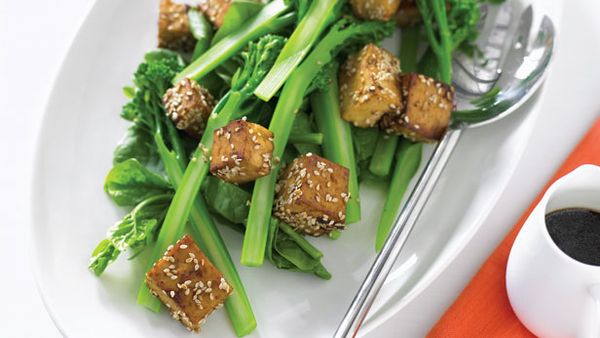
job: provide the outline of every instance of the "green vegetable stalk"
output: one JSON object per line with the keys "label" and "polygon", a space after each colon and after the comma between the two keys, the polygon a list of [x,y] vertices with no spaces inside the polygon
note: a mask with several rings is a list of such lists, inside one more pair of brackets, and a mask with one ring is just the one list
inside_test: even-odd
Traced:
{"label": "green vegetable stalk", "polygon": [[236,54],[251,41],[268,34],[276,32],[294,22],[294,17],[290,15],[281,15],[290,9],[282,0],[274,0],[265,6],[253,17],[248,20],[214,45],[180,73],[174,77],[172,83],[175,84],[179,82],[184,78],[189,77],[197,81],[221,64]]}
{"label": "green vegetable stalk", "polygon": [[385,201],[382,214],[378,226],[376,237],[376,251],[380,251],[384,243],[394,222],[396,216],[404,194],[410,181],[418,169],[421,159],[422,144],[414,144],[404,138],[400,143],[396,156],[397,161],[389,188],[389,193]]}
{"label": "green vegetable stalk", "polygon": [[192,56],[192,60],[195,60],[203,54],[210,48],[211,42],[213,35],[213,29],[210,22],[206,18],[197,8],[193,8],[188,11],[189,24],[192,34],[197,41]]}
{"label": "green vegetable stalk", "polygon": [[[452,73],[452,44],[451,37],[448,25],[445,0],[417,0],[418,7],[422,15],[425,29],[430,47],[437,57],[437,63],[440,80],[446,83],[451,83]],[[437,25],[434,25],[433,18],[435,19]],[[438,27],[436,31],[434,27]]]}
{"label": "green vegetable stalk", "polygon": [[317,0],[311,1],[310,5],[279,55],[274,65],[265,78],[254,92],[256,96],[265,101],[269,101],[276,93],[309,52],[320,35],[325,29],[338,15],[343,1],[331,0]]}
{"label": "green vegetable stalk", "polygon": [[[188,228],[194,240],[203,250],[211,261],[221,272],[225,278],[233,287],[235,291],[228,298],[225,302],[225,307],[235,331],[238,336],[244,336],[252,332],[256,327],[256,321],[248,298],[244,287],[229,253],[224,242],[217,229],[211,216],[208,211],[207,206],[201,194],[195,200],[190,216],[191,226]],[[183,163],[177,161],[173,153],[169,151],[160,138],[160,135],[156,135],[159,152],[165,166],[166,172],[176,188],[180,186],[183,175]]]}
{"label": "green vegetable stalk", "polygon": [[311,96],[311,103],[317,125],[322,134],[325,136],[323,146],[324,153],[327,158],[349,169],[349,175],[348,190],[350,194],[346,209],[346,223],[353,223],[358,222],[361,218],[361,212],[359,198],[359,188],[358,175],[350,124],[341,118],[339,103],[339,90],[337,78],[337,69],[333,68],[329,71],[333,73],[331,84],[326,89],[314,92]]}
{"label": "green vegetable stalk", "polygon": [[[387,176],[391,170],[394,156],[399,139],[398,135],[386,135],[382,133],[379,136],[376,148],[370,163],[369,168],[370,172],[378,176]],[[417,55],[419,44],[419,38],[420,26],[410,26],[402,29],[401,34],[401,46],[399,51],[401,63],[401,68],[404,73],[417,71]]]}
{"label": "green vegetable stalk", "polygon": [[398,135],[389,135],[382,132],[379,136],[377,142],[376,148],[370,162],[369,167],[369,171],[375,175],[383,177],[389,174],[392,166],[394,154],[398,143],[399,137]]}
{"label": "green vegetable stalk", "polygon": [[452,79],[452,53],[459,48],[469,53],[474,49],[473,44],[478,35],[477,25],[480,19],[479,1],[475,0],[417,0],[417,5],[421,13],[430,48],[435,56],[437,61],[437,69],[439,73],[439,80],[444,82],[450,84]]}
{"label": "green vegetable stalk", "polygon": [[[308,56],[292,73],[283,88],[268,129],[275,133],[273,157],[278,160],[283,154],[294,120],[294,115],[302,105],[302,99],[313,80],[320,71],[322,67],[332,61],[341,48],[350,44],[365,44],[372,41],[376,41],[392,32],[393,26],[377,22],[365,21],[358,21],[349,17],[344,17],[337,22]],[[242,248],[241,263],[248,266],[261,266],[264,260],[265,250],[269,230],[276,178],[280,168],[280,164],[275,164],[270,174],[256,181],[254,188],[246,231]]]}
{"label": "green vegetable stalk", "polygon": [[323,144],[324,136],[322,133],[304,133],[302,134],[298,133],[294,133],[292,132],[289,139],[290,143],[308,144],[317,145],[321,145]]}
{"label": "green vegetable stalk", "polygon": [[275,57],[284,44],[286,39],[279,36],[267,35],[255,43],[251,41],[247,52],[243,53],[244,65],[233,78],[231,91],[223,97],[214,109],[209,119],[200,143],[184,173],[180,187],[176,192],[168,211],[163,225],[163,229],[182,229],[188,218],[195,198],[210,167],[210,157],[213,141],[213,132],[217,129],[224,126],[230,121],[236,117],[242,103],[252,97],[252,93],[274,62]]}
{"label": "green vegetable stalk", "polygon": [[225,37],[229,35],[254,16],[263,8],[265,4],[259,1],[253,0],[232,0],[227,10],[223,19],[223,23],[216,32],[211,44],[215,44]]}

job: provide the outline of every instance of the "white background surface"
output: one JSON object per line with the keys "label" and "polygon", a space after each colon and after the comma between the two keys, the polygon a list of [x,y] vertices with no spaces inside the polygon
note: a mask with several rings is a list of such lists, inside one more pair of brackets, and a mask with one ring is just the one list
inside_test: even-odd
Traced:
{"label": "white background surface", "polygon": [[[44,105],[56,74],[69,45],[93,0],[72,0],[18,1],[0,0],[0,238],[0,255],[4,258],[3,271],[0,276],[3,304],[0,308],[0,336],[13,337],[59,337],[38,296],[31,271],[29,234],[31,185],[34,151]],[[544,111],[538,122],[525,155],[507,189],[481,231],[443,275],[400,316],[382,327],[374,336],[386,337],[390,336],[421,337],[445,310],[543,186],[591,124],[600,113],[600,65],[600,21],[596,19],[600,10],[600,1],[594,0],[566,1],[556,63],[546,85],[548,92],[545,98]]]}

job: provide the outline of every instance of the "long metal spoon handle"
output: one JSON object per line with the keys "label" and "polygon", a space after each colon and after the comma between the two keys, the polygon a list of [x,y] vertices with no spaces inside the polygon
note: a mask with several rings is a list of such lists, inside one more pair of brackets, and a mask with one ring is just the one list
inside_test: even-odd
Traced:
{"label": "long metal spoon handle", "polygon": [[401,212],[397,215],[390,233],[381,250],[349,307],[334,336],[336,338],[344,338],[355,337],[363,322],[378,293],[385,281],[409,236],[431,193],[461,136],[463,129],[450,129],[437,146],[430,158],[416,185]]}

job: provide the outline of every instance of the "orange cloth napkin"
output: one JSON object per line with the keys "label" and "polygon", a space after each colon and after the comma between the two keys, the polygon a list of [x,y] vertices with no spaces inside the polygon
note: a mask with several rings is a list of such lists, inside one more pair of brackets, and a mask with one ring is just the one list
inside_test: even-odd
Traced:
{"label": "orange cloth napkin", "polygon": [[508,257],[513,243],[523,224],[548,187],[559,178],[572,171],[581,165],[586,164],[600,165],[600,119],[598,119],[558,171],[534,201],[515,226],[486,261],[458,298],[450,307],[428,334],[427,338],[476,338],[480,337],[493,338],[511,337],[509,338],[534,337],[520,322],[512,310],[507,295],[505,285],[505,276]]}

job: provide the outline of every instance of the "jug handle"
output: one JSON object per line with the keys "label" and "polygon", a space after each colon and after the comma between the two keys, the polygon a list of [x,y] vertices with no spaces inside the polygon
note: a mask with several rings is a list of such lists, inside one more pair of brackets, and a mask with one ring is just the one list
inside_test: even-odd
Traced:
{"label": "jug handle", "polygon": [[582,329],[577,336],[579,338],[595,338],[600,337],[600,284],[595,284],[589,287],[588,292],[589,297],[593,300],[593,306],[588,307],[587,313],[585,313],[583,325]]}

